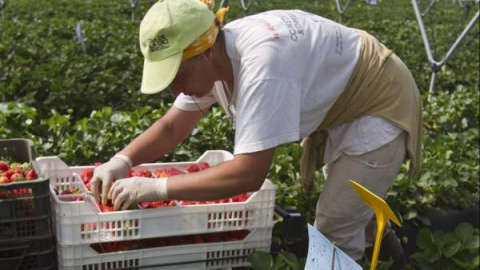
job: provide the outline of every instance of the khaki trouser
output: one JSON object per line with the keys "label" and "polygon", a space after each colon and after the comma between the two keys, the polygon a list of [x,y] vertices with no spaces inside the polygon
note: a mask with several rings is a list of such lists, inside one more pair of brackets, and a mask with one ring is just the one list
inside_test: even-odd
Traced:
{"label": "khaki trouser", "polygon": [[365,227],[372,218],[374,213],[360,198],[349,183],[350,179],[354,180],[380,197],[384,197],[398,173],[406,155],[406,133],[402,132],[396,139],[373,151],[357,156],[342,155],[333,163],[325,165],[324,170],[326,181],[317,204],[316,213],[315,227],[353,259],[357,260],[363,258],[365,246]]}

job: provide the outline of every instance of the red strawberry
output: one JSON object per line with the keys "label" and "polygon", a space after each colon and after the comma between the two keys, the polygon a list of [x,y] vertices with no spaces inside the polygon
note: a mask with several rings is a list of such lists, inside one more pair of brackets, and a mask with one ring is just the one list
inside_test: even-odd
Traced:
{"label": "red strawberry", "polygon": [[233,231],[229,232],[231,238],[233,238],[237,240],[243,240],[247,235],[248,237],[249,231],[247,230],[241,230],[239,231]]}
{"label": "red strawberry", "polygon": [[0,171],[8,171],[9,169],[9,168],[8,164],[2,161],[0,161]]}
{"label": "red strawberry", "polygon": [[17,168],[13,170],[15,172],[13,173],[19,174],[23,174],[21,175],[25,176],[25,172],[21,169],[19,168]]}
{"label": "red strawberry", "polygon": [[184,174],[183,172],[175,168],[172,168],[168,169],[168,172],[169,176],[180,175]]}
{"label": "red strawberry", "polygon": [[11,169],[8,170],[3,172],[1,175],[2,176],[8,177],[10,179],[11,177],[14,173],[15,172]]}
{"label": "red strawberry", "polygon": [[96,167],[100,166],[102,163],[100,162],[95,162],[94,165]]}
{"label": "red strawberry", "polygon": [[118,248],[117,243],[113,242],[114,243],[103,243],[101,244],[103,248],[103,250],[107,253],[114,252],[118,251]]}
{"label": "red strawberry", "polygon": [[193,244],[194,242],[194,236],[190,235],[185,235],[187,236],[180,236],[178,237],[180,242],[184,245],[189,244]]}
{"label": "red strawberry", "polygon": [[204,243],[204,241],[201,235],[195,235],[194,238],[194,243],[197,244]]}
{"label": "red strawberry", "polygon": [[59,194],[62,195],[66,195],[73,194],[72,190],[71,189],[67,189],[63,191]]}
{"label": "red strawberry", "polygon": [[21,173],[14,173],[10,178],[10,179],[12,182],[16,182],[25,181],[26,180],[23,174]]}
{"label": "red strawberry", "polygon": [[167,206],[166,202],[162,201],[154,201],[156,202],[152,202],[152,206],[155,208],[162,208],[166,206]]}
{"label": "red strawberry", "polygon": [[198,166],[200,170],[204,170],[210,168],[209,164],[205,162],[202,162],[198,164]]}
{"label": "red strawberry", "polygon": [[27,180],[33,180],[38,178],[38,177],[34,169],[30,169],[26,174],[25,176]]}
{"label": "red strawberry", "polygon": [[94,173],[92,169],[86,169],[82,170],[81,174],[81,178],[84,184],[85,184],[89,183],[92,177],[93,177],[93,173]]}
{"label": "red strawberry", "polygon": [[81,193],[80,189],[76,187],[72,187],[72,188],[67,189],[63,191],[60,195],[76,194],[81,194]]}
{"label": "red strawberry", "polygon": [[165,239],[167,247],[168,246],[173,246],[180,245],[181,243],[178,237],[176,236],[171,236],[173,237],[169,237]]}
{"label": "red strawberry", "polygon": [[111,212],[115,211],[114,208],[114,206],[112,206],[104,205],[103,208],[103,212]]}
{"label": "red strawberry", "polygon": [[107,205],[103,205],[100,203],[99,202],[99,206],[102,212],[111,212],[115,211],[114,208],[114,207],[111,200],[108,200],[107,203]]}
{"label": "red strawberry", "polygon": [[142,202],[141,201],[140,206],[142,209],[154,208],[153,204],[150,202]]}
{"label": "red strawberry", "polygon": [[246,201],[249,197],[249,194],[247,193],[243,193],[245,194],[240,194],[236,196],[235,195],[232,199],[232,202],[242,202]]}
{"label": "red strawberry", "polygon": [[142,248],[151,248],[163,246],[165,245],[165,240],[160,238],[158,239],[142,239],[140,240]]}
{"label": "red strawberry", "polygon": [[204,233],[203,238],[207,243],[218,242],[220,241],[220,233],[207,233],[209,234],[205,234]]}
{"label": "red strawberry", "polygon": [[138,241],[136,240],[132,240],[128,241],[122,241],[117,243],[118,251],[125,251],[139,249],[140,247],[140,245]]}
{"label": "red strawberry", "polygon": [[0,184],[4,184],[12,182],[8,177],[4,176],[0,176]]}
{"label": "red strawberry", "polygon": [[201,169],[197,166],[199,165],[193,164],[192,164],[188,166],[187,169],[188,172],[191,173],[199,171]]}
{"label": "red strawberry", "polygon": [[180,175],[184,174],[183,172],[175,168],[171,168],[167,169],[159,169],[155,171],[154,170],[154,175],[159,178],[167,177],[176,175]]}
{"label": "red strawberry", "polygon": [[161,169],[154,171],[154,175],[159,178],[167,177],[169,176],[166,170],[162,169]]}
{"label": "red strawberry", "polygon": [[12,198],[12,193],[9,191],[0,191],[0,199],[7,199]]}
{"label": "red strawberry", "polygon": [[178,204],[182,206],[195,205],[196,203],[192,201],[180,201]]}
{"label": "red strawberry", "polygon": [[143,169],[139,171],[140,176],[145,177],[152,177],[152,174],[149,170]]}
{"label": "red strawberry", "polygon": [[132,177],[137,176],[141,177],[143,176],[141,172],[139,171],[130,171],[129,173],[129,177]]}

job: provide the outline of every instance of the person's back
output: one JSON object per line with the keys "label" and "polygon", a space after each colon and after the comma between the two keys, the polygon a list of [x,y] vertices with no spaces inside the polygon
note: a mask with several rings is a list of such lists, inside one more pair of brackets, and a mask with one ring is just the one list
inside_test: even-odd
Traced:
{"label": "person's back", "polygon": [[[290,115],[300,119],[300,130],[291,131],[297,133],[297,140],[313,132],[321,122],[336,98],[341,94],[345,87],[358,59],[361,42],[360,37],[356,31],[319,16],[298,10],[272,10],[242,18],[229,23],[224,28],[227,50],[231,59],[235,75],[235,91],[239,95],[237,102],[237,111],[241,111],[241,107],[250,107],[257,98],[249,95],[269,95],[273,101],[284,98],[290,99],[288,104],[284,103],[292,112],[298,110],[299,115]],[[276,123],[276,116],[280,119],[289,120],[283,114],[270,115],[265,121]],[[254,119],[262,117],[257,114]]]}

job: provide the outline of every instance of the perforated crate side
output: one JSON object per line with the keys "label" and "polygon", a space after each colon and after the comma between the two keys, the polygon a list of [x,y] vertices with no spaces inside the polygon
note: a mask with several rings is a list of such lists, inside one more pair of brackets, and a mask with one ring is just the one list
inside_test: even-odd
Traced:
{"label": "perforated crate side", "polygon": [[70,246],[58,245],[58,255],[60,268],[65,270],[82,269],[110,269],[142,267],[155,265],[155,269],[194,269],[198,270],[205,269],[217,269],[246,266],[249,266],[248,257],[253,251],[270,251],[272,228],[263,228],[252,231],[248,237],[241,241],[210,243],[154,248],[115,252],[100,254],[95,251],[88,245],[80,245]]}
{"label": "perforated crate side", "polygon": [[27,270],[40,269],[44,270],[51,269],[56,269],[56,254],[55,245],[52,236],[48,236],[44,237],[32,237],[28,239],[9,241],[11,242],[0,243],[0,269],[6,269]]}
{"label": "perforated crate side", "polygon": [[11,159],[15,162],[19,162],[23,163],[32,161],[35,157],[34,144],[31,140],[27,139],[17,138],[19,139],[6,139],[0,140],[0,159],[6,157]]}
{"label": "perforated crate side", "polygon": [[0,243],[7,241],[38,236],[47,236],[52,234],[51,223],[50,196],[48,179],[38,179],[38,180],[4,184],[0,185]]}
{"label": "perforated crate side", "polygon": [[256,192],[245,202],[204,205],[180,206],[166,208],[105,212],[99,212],[98,207],[90,195],[84,195],[84,201],[76,202],[62,202],[54,195],[54,203],[57,237],[58,243],[65,245],[75,245],[100,242],[107,242],[178,235],[251,229],[273,226],[273,218],[275,191],[271,183],[267,181],[264,188]]}

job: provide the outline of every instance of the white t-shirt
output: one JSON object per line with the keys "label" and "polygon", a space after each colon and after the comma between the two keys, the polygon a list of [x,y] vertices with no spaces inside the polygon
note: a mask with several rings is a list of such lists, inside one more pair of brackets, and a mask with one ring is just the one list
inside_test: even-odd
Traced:
{"label": "white t-shirt", "polygon": [[[208,108],[217,101],[228,111],[233,107],[235,122],[235,141],[234,154],[249,153],[265,150],[289,142],[297,141],[313,132],[321,123],[329,110],[346,86],[359,57],[361,42],[359,34],[354,30],[319,16],[298,10],[274,10],[239,19],[227,24],[224,28],[227,52],[231,60],[234,74],[234,87],[235,103],[231,107],[226,100],[222,83],[217,83],[210,94],[202,98],[193,98],[182,94],[177,97],[174,104],[177,108],[188,111]],[[326,160],[336,159],[344,150],[352,153],[359,154],[373,150],[394,139],[402,131],[383,118],[368,116],[329,131],[332,139],[327,142]],[[378,134],[383,140],[374,139]]]}

